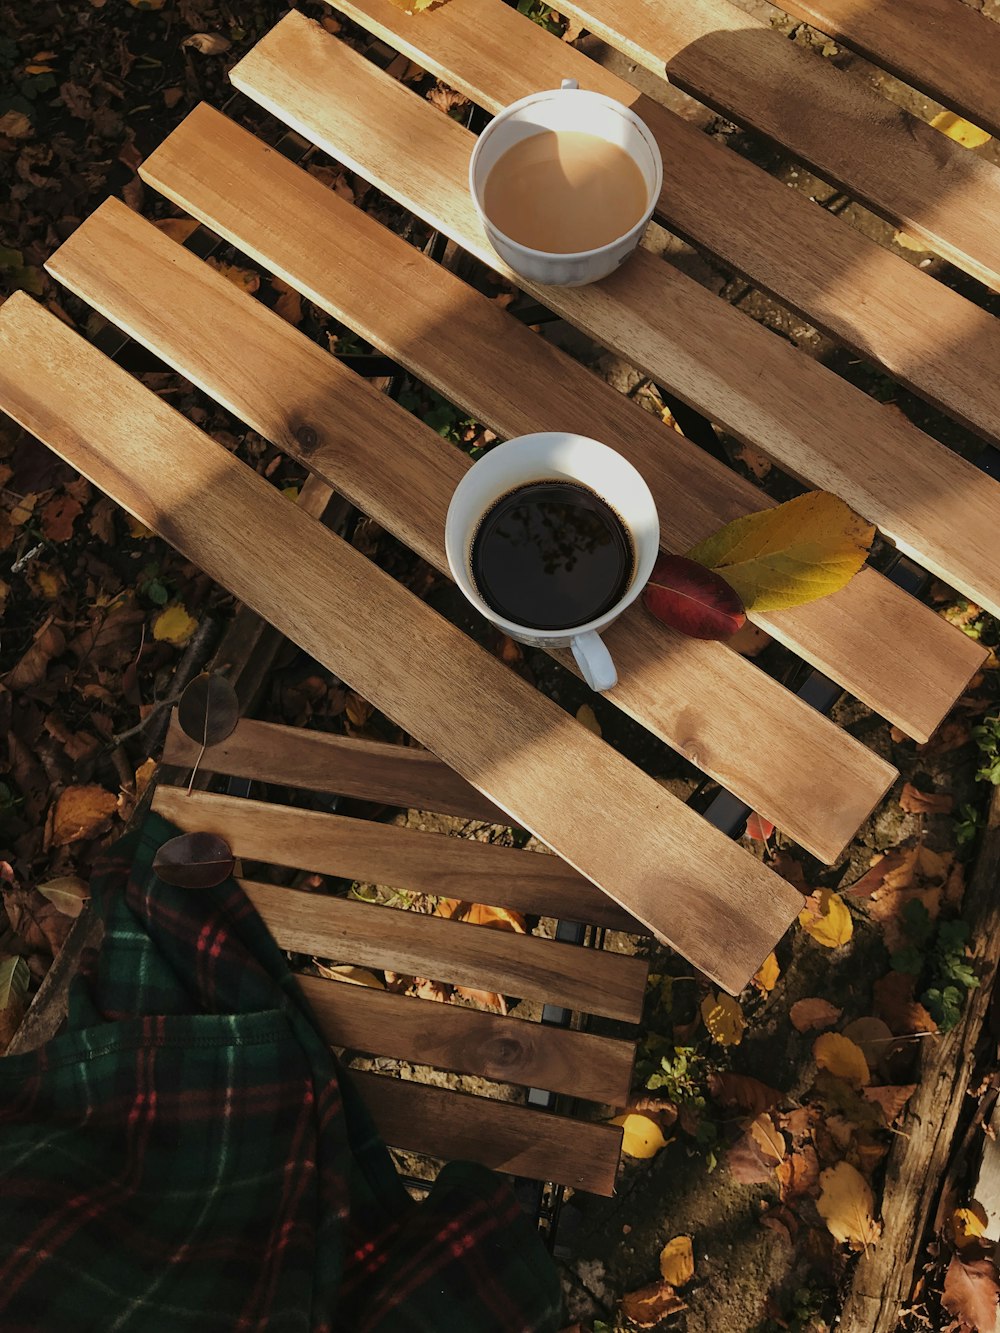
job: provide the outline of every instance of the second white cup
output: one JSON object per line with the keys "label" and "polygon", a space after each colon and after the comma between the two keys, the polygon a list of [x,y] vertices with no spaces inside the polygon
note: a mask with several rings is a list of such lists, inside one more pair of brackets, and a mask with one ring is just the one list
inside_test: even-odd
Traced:
{"label": "second white cup", "polygon": [[[490,621],[516,641],[543,648],[570,648],[585,680],[596,691],[607,691],[617,683],[617,670],[600,636],[637,597],[650,578],[659,548],[659,523],[654,500],[642,476],[624,457],[598,441],[571,433],[547,432],[514,438],[494,448],[471,467],[454,491],[447,515],[445,537],[447,558],[453,578],[468,600]],[[609,504],[626,529],[632,544],[634,560],[630,580],[621,598],[598,619],[565,629],[542,631],[506,620],[485,601],[477,588],[471,569],[472,544],[482,519],[498,500],[520,486],[543,480],[566,480],[582,485]]]}

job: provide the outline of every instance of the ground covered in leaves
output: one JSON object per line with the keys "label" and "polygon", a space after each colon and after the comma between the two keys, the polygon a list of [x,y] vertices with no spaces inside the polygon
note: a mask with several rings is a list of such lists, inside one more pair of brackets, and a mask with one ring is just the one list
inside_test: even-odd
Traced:
{"label": "ground covered in leaves", "polygon": [[[856,1254],[880,1242],[880,1188],[887,1151],[906,1125],[922,1046],[953,1026],[978,978],[982,948],[962,916],[963,891],[987,793],[1000,778],[999,673],[994,656],[932,740],[919,747],[849,700],[839,706],[838,721],[899,767],[904,779],[835,868],[821,866],[755,819],[746,844],[807,895],[803,917],[738,1001],[718,993],[673,953],[655,953],[632,1102],[624,1116],[627,1157],[615,1200],[571,1199],[566,1211],[564,1268],[572,1315],[595,1330],[663,1327],[729,1333],[831,1329]],[[211,657],[234,607],[223,592],[7,420],[0,420],[0,608],[0,733],[7,739],[0,776],[0,1050],[6,1045],[85,899],[93,857],[127,822],[153,772],[171,702]],[[101,337],[101,321],[44,275],[44,259],[110,191],[182,242],[191,228],[144,188],[135,171],[143,158],[199,100],[228,103],[227,69],[285,10],[279,0],[100,0],[24,5],[0,1],[0,171],[0,279],[4,293],[24,288],[85,334]],[[348,538],[437,607],[484,637],[486,645],[684,797],[700,787],[696,772],[545,658],[471,623],[447,584],[366,519],[350,516]],[[911,1328],[969,1328],[996,1291],[995,1269],[978,1239],[983,1222],[958,1199]],[[399,730],[340,682],[291,649],[280,658],[261,710],[273,719],[400,741]],[[287,494],[297,493],[303,474],[271,445],[149,357],[130,347],[124,361],[148,385]],[[836,365],[861,385],[960,447],[969,443],[872,369],[846,359],[787,314],[689,253],[675,256],[707,284]],[[353,334],[224,246],[209,261],[334,353],[365,353]],[[402,404],[472,453],[494,437],[423,385],[406,378],[392,387]],[[362,182],[316,154],[306,164],[314,175],[420,245],[427,233]],[[940,613],[991,646],[998,627],[944,587],[930,591]],[[353,975],[347,979],[502,1009],[511,997],[446,993],[417,978]],[[463,116],[468,104],[400,57],[388,67],[449,114]],[[526,928],[516,916],[442,899],[410,905],[504,929]],[[782,499],[796,489],[754,452],[730,445],[731,459]],[[670,418],[654,386],[606,359],[603,370],[651,411]],[[794,683],[798,666],[761,635],[744,642],[763,668]],[[777,172],[784,169],[771,151],[715,121],[708,128]],[[505,306],[517,295],[482,273],[470,276]],[[524,0],[534,17],[558,32],[567,26],[542,4]],[[335,30],[341,26],[324,4],[300,6]],[[238,101],[230,112],[258,128],[260,114]],[[343,976],[340,960],[317,960],[316,969]]]}

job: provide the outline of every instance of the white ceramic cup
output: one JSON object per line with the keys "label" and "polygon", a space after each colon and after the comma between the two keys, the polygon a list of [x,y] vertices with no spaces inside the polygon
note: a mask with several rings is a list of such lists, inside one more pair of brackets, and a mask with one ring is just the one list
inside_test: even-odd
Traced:
{"label": "white ceramic cup", "polygon": [[[581,286],[601,279],[616,269],[638,245],[661,192],[663,175],[661,153],[648,127],[626,106],[604,95],[579,89],[575,80],[564,80],[560,88],[532,94],[504,108],[481,133],[472,153],[469,178],[471,194],[491,245],[515,273],[533,282],[558,286]],[[648,204],[642,218],[625,234],[600,248],[572,253],[550,253],[521,245],[495,227],[483,207],[485,182],[496,161],[517,142],[541,132],[571,130],[594,134],[623,148],[633,158],[647,184]]]}
{"label": "white ceramic cup", "polygon": [[[472,466],[455,489],[447,512],[445,536],[447,558],[454,581],[479,612],[512,638],[529,645],[545,648],[570,648],[587,683],[594,691],[609,691],[617,682],[616,668],[600,636],[637,597],[651,575],[659,547],[659,522],[653,497],[641,475],[627,460],[606,445],[574,433],[548,432],[517,437],[495,447]],[[620,600],[599,618],[562,630],[541,631],[507,620],[492,609],[478,591],[471,570],[471,545],[482,519],[498,500],[523,484],[547,480],[568,480],[585,486],[610,505],[627,528],[633,547],[633,572],[628,586]]]}

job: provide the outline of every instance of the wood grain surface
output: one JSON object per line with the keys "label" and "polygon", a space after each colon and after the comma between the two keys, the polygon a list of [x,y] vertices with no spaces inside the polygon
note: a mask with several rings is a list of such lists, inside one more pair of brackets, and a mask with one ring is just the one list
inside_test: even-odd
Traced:
{"label": "wood grain surface", "polygon": [[[448,501],[470,462],[465,456],[244,293],[115,201],[109,201],[53,256],[52,268],[67,284],[259,431],[296,456],[443,572],[448,572],[443,539]],[[658,624],[636,605],[607,636],[621,679],[609,698],[823,859],[834,860],[896,775],[894,769],[755,667],[720,644],[689,639]],[[437,354],[445,341],[456,348],[448,381],[456,388],[480,382],[483,362],[504,360],[505,346],[473,317],[428,340],[399,319],[401,296],[384,307],[403,341]],[[511,435],[555,416],[547,382],[529,353],[492,400],[496,425]],[[601,438],[622,447],[645,472],[665,522],[677,505],[682,478],[651,451],[637,455],[629,421]],[[402,252],[375,244],[368,257],[390,280],[396,261],[407,273],[411,249],[401,242]],[[584,400],[574,409],[570,423],[594,431],[597,423]],[[633,418],[646,415],[606,388],[604,402]],[[745,739],[747,726],[768,741],[749,764]],[[263,198],[287,198],[263,185],[260,171],[248,174]],[[240,328],[228,355],[217,334],[219,328]],[[363,296],[365,308],[379,308],[382,294],[372,283]],[[529,408],[514,408],[522,376]],[[542,349],[543,343],[522,329],[522,338]],[[490,302],[479,298],[478,313],[493,311]],[[430,309],[421,303],[417,318],[425,323]],[[375,227],[376,242],[389,235]]]}
{"label": "wood grain surface", "polygon": [[647,964],[641,959],[532,936],[342,898],[304,892],[253,881],[239,881],[281,949],[369,968],[389,969],[400,974],[486,990],[521,999],[532,999],[635,1023],[641,1014]]}
{"label": "wood grain surface", "polygon": [[350,1075],[371,1112],[380,1135],[389,1145],[444,1159],[476,1160],[497,1171],[568,1185],[597,1194],[610,1195],[614,1192],[622,1133],[618,1127],[581,1121],[436,1087],[353,1070]]}
{"label": "wood grain surface", "polygon": [[263,480],[25,295],[17,293],[0,306],[0,400],[9,413],[98,486],[403,727],[718,983],[739,992],[800,910],[802,896],[423,604],[343,541],[285,501]]}
{"label": "wood grain surface", "polygon": [[[731,120],[772,139],[827,179],[989,286],[1000,290],[1000,239],[994,222],[1000,205],[1000,172],[875,90],[862,75],[842,69],[724,0],[687,0],[680,6],[653,0],[570,0],[565,10],[641,66],[659,74]],[[937,301],[934,281],[827,214],[825,226],[814,216],[821,211],[804,198],[786,202],[783,226],[777,196],[786,186],[770,177],[770,188],[750,185],[755,169],[744,166],[741,187],[726,211],[744,213],[741,232],[756,226],[763,232],[749,251],[790,245],[790,267],[783,298],[810,317],[803,295],[814,298],[819,326],[833,314],[842,324],[828,330],[861,349],[865,340],[843,335],[843,322],[870,329],[881,302],[905,300],[909,292],[923,289],[934,326],[960,308],[961,299]],[[918,393],[933,396],[933,357],[922,357],[913,324],[902,326],[895,347],[890,332],[875,318],[873,344],[895,358]],[[798,270],[812,249],[814,293]],[[666,201],[674,188],[677,157],[670,155],[671,176],[663,192]],[[996,422],[979,415],[976,430],[996,430]],[[715,233],[706,198],[701,225]],[[654,114],[657,127],[670,115],[659,107]],[[909,282],[898,274],[902,263],[914,274]],[[951,325],[950,334],[965,337],[963,325]],[[383,0],[359,0],[381,11]],[[824,231],[833,249],[817,243]],[[643,97],[641,115],[655,105]],[[849,310],[852,294],[858,304],[852,318]],[[949,410],[963,412],[960,398]],[[905,338],[915,339],[907,352]]]}
{"label": "wood grain surface", "polygon": [[309,975],[296,977],[330,1045],[477,1076],[499,1082],[532,1086],[618,1107],[627,1103],[634,1055],[634,1043],[445,1003],[421,999]]}
{"label": "wood grain surface", "polygon": [[161,786],[156,794],[156,809],[188,831],[209,830],[225,838],[237,857],[409,891],[510,908],[517,911],[598,924],[619,930],[635,930],[637,922],[558,857],[470,839],[218,794],[187,793],[181,788]]}
{"label": "wood grain surface", "polygon": [[[828,370],[645,250],[639,250],[612,277],[583,289],[522,287],[740,438],[764,450],[792,474],[841,497],[923,565],[995,615],[1000,613],[1000,568],[994,539],[1000,517],[1000,488],[994,480]],[[473,135],[314,23],[293,11],[274,27],[230,73],[236,87],[493,267],[504,268],[486,240],[466,185]]]}
{"label": "wood grain surface", "polygon": [[782,0],[782,8],[866,55],[901,79],[1000,136],[1000,84],[996,75],[1000,65],[1000,26],[958,0],[879,0],[875,3],[851,0]]}
{"label": "wood grain surface", "polygon": [[[363,737],[327,733],[242,717],[229,737],[208,749],[200,768],[221,774],[401,806],[501,824],[510,822],[505,814],[428,751],[415,746],[396,745]],[[180,729],[175,710],[172,714],[163,755],[164,763],[185,766],[193,765],[201,748]]]}
{"label": "wood grain surface", "polygon": [[[594,434],[629,457],[649,481],[661,513],[663,543],[683,550],[732,518],[772,504],[766,494],[663,425],[523,325],[215,111],[201,105],[142,166],[145,178],[300,291],[508,437],[548,426]],[[806,606],[756,619],[776,637],[914,737],[926,739],[985,657],[982,648],[869,568],[839,594]],[[89,230],[60,249],[50,262],[63,278],[96,301],[114,302],[119,321],[143,299],[107,284],[107,260],[89,244]],[[184,343],[185,364],[204,337]],[[154,328],[163,354],[164,335],[162,318]],[[296,446],[288,431],[282,447]]]}

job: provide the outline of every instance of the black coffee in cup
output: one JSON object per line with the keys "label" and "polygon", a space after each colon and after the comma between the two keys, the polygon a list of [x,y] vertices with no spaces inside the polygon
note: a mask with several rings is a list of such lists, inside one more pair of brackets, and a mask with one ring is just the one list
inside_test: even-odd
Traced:
{"label": "black coffee in cup", "polygon": [[470,560],[472,576],[480,596],[502,618],[530,629],[558,631],[589,623],[611,609],[626,594],[636,562],[629,532],[612,507],[587,487],[570,481],[542,480],[518,486],[496,501],[483,517],[473,539]]}

